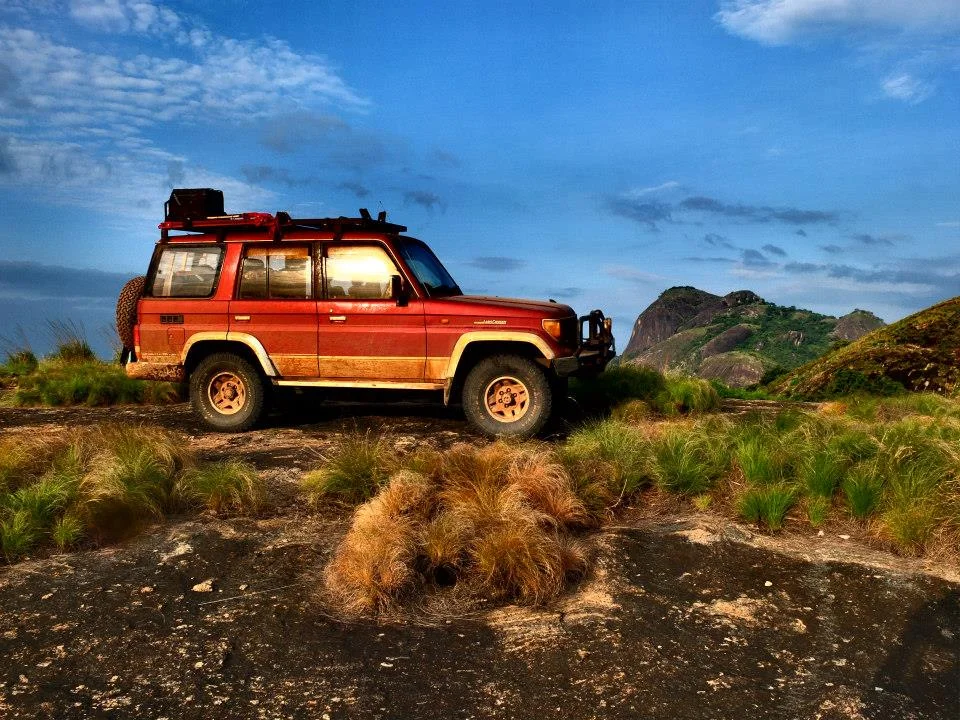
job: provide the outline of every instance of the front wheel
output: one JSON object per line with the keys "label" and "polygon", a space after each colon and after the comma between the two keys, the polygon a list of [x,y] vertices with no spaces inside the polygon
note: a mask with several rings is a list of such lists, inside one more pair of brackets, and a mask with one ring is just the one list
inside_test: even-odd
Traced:
{"label": "front wheel", "polygon": [[265,386],[256,368],[243,358],[229,353],[217,353],[204,358],[190,375],[190,395],[193,408],[212,429],[223,432],[241,432],[247,430],[257,422],[264,410],[266,398]]}
{"label": "front wheel", "polygon": [[499,355],[486,358],[477,363],[467,374],[463,389],[463,408],[468,421],[486,435],[506,437],[529,437],[535,435],[543,429],[551,416],[553,396],[550,383],[543,369],[536,363],[528,358],[512,355]]}

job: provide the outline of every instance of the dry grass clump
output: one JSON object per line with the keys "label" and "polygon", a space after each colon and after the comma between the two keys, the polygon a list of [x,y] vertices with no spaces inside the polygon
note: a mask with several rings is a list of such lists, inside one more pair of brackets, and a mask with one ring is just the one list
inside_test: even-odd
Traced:
{"label": "dry grass clump", "polygon": [[369,614],[387,609],[417,592],[458,584],[476,597],[513,600],[530,604],[542,604],[557,596],[571,579],[582,575],[586,568],[585,549],[570,538],[570,532],[591,525],[593,518],[577,495],[566,473],[547,448],[537,445],[512,445],[503,441],[480,447],[460,443],[449,450],[429,476],[403,471],[396,473],[377,495],[357,510],[351,527],[326,570],[326,586],[330,595],[349,614]]}

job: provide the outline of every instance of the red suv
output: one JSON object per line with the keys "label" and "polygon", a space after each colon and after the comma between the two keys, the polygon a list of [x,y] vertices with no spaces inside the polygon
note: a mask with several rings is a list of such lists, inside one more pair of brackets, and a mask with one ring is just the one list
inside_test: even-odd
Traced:
{"label": "red suv", "polygon": [[600,372],[614,355],[611,323],[598,309],[579,319],[569,306],[550,302],[465,295],[426,244],[403,234],[407,229],[361,210],[359,218],[292,218],[285,212],[224,215],[222,192],[209,189],[174,190],[165,206],[165,221],[146,277],[131,281],[121,294],[117,313],[127,375],[134,378],[188,381],[193,407],[214,430],[241,431],[251,427],[265,410],[271,387],[369,388],[442,392],[445,405],[459,400],[470,423],[489,435],[530,436],[542,430],[569,375]]}

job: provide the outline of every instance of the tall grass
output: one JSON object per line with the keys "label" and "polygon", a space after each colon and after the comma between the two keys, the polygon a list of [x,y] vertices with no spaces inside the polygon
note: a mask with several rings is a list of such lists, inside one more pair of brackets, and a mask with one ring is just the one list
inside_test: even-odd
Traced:
{"label": "tall grass", "polygon": [[595,513],[601,512],[621,498],[629,496],[655,480],[652,440],[634,425],[615,420],[601,420],[589,424],[573,432],[559,451],[560,460],[566,467],[588,507]]}

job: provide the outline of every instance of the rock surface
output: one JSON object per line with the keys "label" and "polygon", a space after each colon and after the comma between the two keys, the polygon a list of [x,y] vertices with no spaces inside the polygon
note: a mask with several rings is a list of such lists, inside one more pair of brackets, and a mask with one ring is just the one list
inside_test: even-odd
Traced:
{"label": "rock surface", "polygon": [[884,323],[868,311],[856,310],[840,319],[804,310],[769,303],[750,290],[740,290],[721,296],[687,286],[668,289],[638,317],[621,361],[643,364],[663,370],[679,370],[710,379],[717,379],[731,386],[742,387],[758,383],[767,371],[779,368],[789,370],[824,355],[837,340],[850,341]]}

